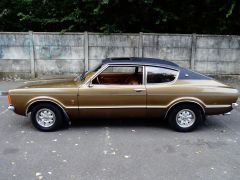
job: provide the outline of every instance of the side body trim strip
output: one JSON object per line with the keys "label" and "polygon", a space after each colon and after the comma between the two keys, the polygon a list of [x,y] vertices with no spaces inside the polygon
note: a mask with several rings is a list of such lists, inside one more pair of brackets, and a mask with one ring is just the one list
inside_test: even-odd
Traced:
{"label": "side body trim strip", "polygon": [[[156,105],[140,106],[136,106],[132,105],[134,106],[79,106],[79,109],[120,109],[125,108],[123,109],[132,108],[140,108],[155,109],[159,108],[159,109],[163,108],[167,108],[170,106],[166,105],[164,106]],[[206,108],[224,108],[229,107],[232,105],[207,105]],[[76,108],[78,108],[74,106],[72,107],[66,107],[67,109]]]}
{"label": "side body trim strip", "polygon": [[206,108],[224,108],[231,107],[231,105],[206,105]]}
{"label": "side body trim strip", "polygon": [[[193,96],[233,96],[233,94],[147,94],[147,96],[188,96],[186,97]],[[12,94],[12,96],[77,96],[77,94]],[[91,95],[97,96],[95,95],[100,96],[107,96],[105,95],[114,96],[133,96],[138,95],[139,97],[139,94],[122,94],[118,93],[120,94],[79,94],[79,96],[93,96]]]}

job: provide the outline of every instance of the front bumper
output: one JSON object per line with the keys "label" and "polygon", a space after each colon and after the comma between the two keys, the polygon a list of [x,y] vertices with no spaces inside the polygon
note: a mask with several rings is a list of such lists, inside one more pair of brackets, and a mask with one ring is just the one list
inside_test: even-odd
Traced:
{"label": "front bumper", "polygon": [[9,105],[8,108],[8,110],[15,111],[15,107],[13,105]]}

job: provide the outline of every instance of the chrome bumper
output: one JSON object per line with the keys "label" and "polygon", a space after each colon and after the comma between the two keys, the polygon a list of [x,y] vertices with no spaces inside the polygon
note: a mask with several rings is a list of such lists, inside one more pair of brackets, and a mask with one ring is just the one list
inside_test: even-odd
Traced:
{"label": "chrome bumper", "polygon": [[240,105],[237,103],[232,103],[232,107],[233,109],[238,107]]}
{"label": "chrome bumper", "polygon": [[[235,109],[240,105],[237,103],[232,103],[232,108]],[[231,115],[231,112],[226,112],[228,113],[224,113],[223,115]]]}
{"label": "chrome bumper", "polygon": [[8,108],[8,110],[14,111],[15,109],[15,107],[11,105],[9,105]]}

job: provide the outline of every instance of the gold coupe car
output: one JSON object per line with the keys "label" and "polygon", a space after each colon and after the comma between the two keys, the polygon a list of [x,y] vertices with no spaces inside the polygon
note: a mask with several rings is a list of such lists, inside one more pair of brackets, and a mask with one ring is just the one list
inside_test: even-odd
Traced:
{"label": "gold coupe car", "polygon": [[177,131],[186,132],[195,129],[204,119],[206,115],[228,114],[232,109],[238,105],[236,102],[239,95],[238,91],[209,77],[179,66],[177,64],[164,60],[149,58],[134,58],[106,58],[95,70],[84,73],[80,76],[69,79],[64,79],[44,80],[28,83],[24,86],[9,91],[9,109],[14,111],[17,114],[26,116],[30,115],[33,125],[38,129],[42,131],[51,131],[55,130],[74,119],[80,119],[88,117],[115,118],[139,118],[146,117],[150,118],[167,119],[171,127]]}

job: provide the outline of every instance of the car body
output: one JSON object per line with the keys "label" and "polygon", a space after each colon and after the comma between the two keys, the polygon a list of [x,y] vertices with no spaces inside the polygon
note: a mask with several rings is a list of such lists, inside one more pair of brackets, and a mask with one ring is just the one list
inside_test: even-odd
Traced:
{"label": "car body", "polygon": [[[23,86],[9,91],[9,109],[13,110],[16,114],[26,116],[30,113],[34,126],[40,130],[45,131],[55,130],[61,124],[65,121],[69,122],[74,119],[88,118],[90,117],[131,118],[151,117],[161,119],[169,119],[170,124],[175,130],[182,131],[192,131],[206,115],[213,115],[229,113],[236,105],[239,94],[237,90],[231,87],[206,76],[188,69],[181,67],[174,63],[163,60],[151,58],[108,58],[102,61],[102,64],[92,71],[84,73],[80,76],[74,78],[52,79],[30,82]],[[55,126],[56,122],[60,123]]]}

